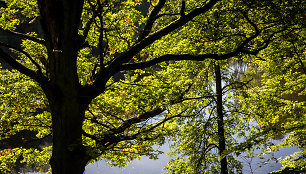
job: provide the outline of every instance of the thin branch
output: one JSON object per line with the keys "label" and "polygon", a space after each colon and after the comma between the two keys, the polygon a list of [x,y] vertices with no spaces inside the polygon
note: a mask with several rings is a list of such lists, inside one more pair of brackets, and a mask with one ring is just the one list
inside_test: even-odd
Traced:
{"label": "thin branch", "polygon": [[[83,28],[82,42],[85,42],[85,40],[90,30],[90,28],[95,19],[101,11],[103,9],[99,8],[102,6],[98,5],[98,7],[96,11],[96,6],[94,5],[89,1],[88,2],[91,7],[93,12],[92,16],[89,20],[85,25],[84,30]],[[98,2],[97,2],[98,4],[100,3]]]}
{"label": "thin branch", "polygon": [[207,147],[203,146],[200,157],[198,159],[196,165],[197,167],[195,168],[200,168],[201,163],[204,158],[205,161],[205,157],[207,153],[207,152],[214,148],[218,148],[218,146],[216,144],[212,143],[208,145],[206,146]]}
{"label": "thin branch", "polygon": [[159,63],[168,61],[173,60],[177,61],[184,60],[189,60],[202,61],[209,58],[217,60],[222,60],[227,59],[230,57],[236,56],[240,53],[235,51],[230,53],[218,55],[219,54],[209,54],[211,53],[199,55],[184,54],[178,55],[170,54],[166,54],[154,59],[144,62],[129,64],[125,64],[120,66],[119,71],[128,70],[132,70],[141,69],[145,68],[150,67]]}
{"label": "thin branch", "polygon": [[297,56],[298,60],[301,65],[302,71],[303,69],[304,74],[306,74],[306,69],[304,64],[301,58],[300,59],[300,54],[298,53],[297,48],[293,42],[291,42],[291,43],[293,47],[293,49],[295,53]]}
{"label": "thin branch", "polygon": [[182,5],[180,11],[180,13],[181,17],[185,16],[185,12],[186,4],[185,0],[182,0]]}
{"label": "thin branch", "polygon": [[88,133],[83,130],[82,129],[82,134],[86,137],[87,137],[98,142],[100,142],[102,141],[95,136]]}
{"label": "thin branch", "polygon": [[243,17],[246,19],[249,24],[251,24],[251,25],[255,30],[256,33],[259,33],[260,32],[256,24],[251,21],[251,20],[246,13],[242,12]]}
{"label": "thin branch", "polygon": [[166,118],[159,122],[153,126],[145,130],[141,131],[129,136],[123,135],[120,140],[121,141],[127,140],[131,140],[137,138],[139,135],[147,133],[151,131],[159,126],[172,119],[180,117],[178,118],[186,117],[184,118],[189,117],[195,116],[193,115],[185,115],[177,114],[177,115]]}
{"label": "thin branch", "polygon": [[[99,65],[102,70],[104,67],[104,58],[106,54],[104,50],[107,48],[103,47],[104,43],[103,44],[104,40],[104,36],[103,38],[104,32],[104,25],[103,14],[100,14],[102,13],[102,9],[104,8],[100,7],[102,5],[100,4],[99,3],[99,8],[101,8],[101,11],[99,16],[98,14],[98,17],[100,21],[100,25],[99,30],[100,30],[99,37],[98,48],[99,46],[99,54],[100,58],[99,56],[100,65]],[[94,67],[94,73],[92,77],[95,77],[95,73],[96,69]],[[96,23],[97,27],[99,26]],[[108,44],[104,45],[107,46],[107,45]],[[107,41],[107,36],[106,39]]]}
{"label": "thin branch", "polygon": [[[120,40],[122,40],[126,42],[128,46],[129,49],[131,46],[131,45],[128,39],[122,36],[121,32],[117,25],[113,24],[111,25],[113,25],[115,30],[117,33],[117,35],[113,35],[113,37],[116,37]],[[112,36],[111,34],[110,36]]]}
{"label": "thin branch", "polygon": [[[152,118],[160,114],[165,111],[165,109],[157,108],[153,110],[140,115],[140,116],[129,119],[124,122],[120,127],[112,129],[110,129],[111,135],[108,134],[102,141],[105,142],[115,143],[126,140],[132,140],[136,138],[141,134],[144,134],[151,131],[159,126],[172,119],[176,118],[180,118],[185,117],[183,118],[192,117],[196,115],[197,114],[189,115],[181,115],[187,110],[185,110],[178,114],[173,116],[167,117],[164,118],[164,119],[153,126],[144,130],[138,132],[132,135],[119,135],[122,133],[128,128],[132,125],[143,121],[149,119],[147,118]],[[116,137],[116,140],[114,140],[114,137]],[[210,103],[207,105],[208,106]],[[117,134],[118,136],[115,135]]]}
{"label": "thin branch", "polygon": [[159,0],[158,4],[155,6],[149,15],[148,19],[143,31],[140,34],[138,38],[138,41],[142,40],[147,36],[148,36],[152,29],[153,25],[157,18],[158,13],[160,12],[162,8],[165,4],[166,0]]}
{"label": "thin branch", "polygon": [[146,87],[150,86],[148,87],[162,88],[166,89],[170,89],[172,87],[169,87],[165,86],[167,87],[161,86],[156,86],[152,84],[143,84],[131,83],[121,82],[119,83],[130,85],[137,86]]}
{"label": "thin branch", "polygon": [[179,13],[164,13],[156,16],[157,19],[164,16],[176,16],[181,14]]}
{"label": "thin branch", "polygon": [[134,117],[125,121],[124,122],[122,125],[117,128],[112,129],[109,131],[115,134],[123,132],[132,125],[143,121],[149,118],[155,117],[155,116],[160,114],[164,111],[166,110],[161,108],[157,108],[150,111],[146,112],[136,117]]}
{"label": "thin branch", "polygon": [[91,110],[88,109],[89,113],[94,117],[90,118],[84,118],[87,120],[92,121],[90,122],[95,123],[102,126],[107,128],[110,129],[111,127],[98,121],[95,117],[96,117]]}
{"label": "thin branch", "polygon": [[181,102],[189,100],[195,100],[204,99],[213,98],[217,96],[215,95],[210,95],[206,96],[197,97],[189,98],[185,98],[179,101]]}
{"label": "thin branch", "polygon": [[[231,89],[234,89],[243,88],[243,87],[248,85],[253,79],[252,77],[250,80],[244,81],[235,81],[226,85],[223,87],[222,86],[222,91],[224,91],[226,88],[231,87],[233,88]],[[226,93],[224,92],[222,92],[222,94]]]}

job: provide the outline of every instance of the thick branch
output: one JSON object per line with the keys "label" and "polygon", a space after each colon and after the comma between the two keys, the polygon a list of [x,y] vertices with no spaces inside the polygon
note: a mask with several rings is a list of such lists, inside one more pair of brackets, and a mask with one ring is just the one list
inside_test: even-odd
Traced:
{"label": "thick branch", "polygon": [[40,73],[42,72],[41,68],[37,62],[26,52],[16,47],[12,46],[9,45],[4,43],[0,42],[0,46],[5,46],[3,47],[11,48],[22,53],[27,57],[28,57],[31,62],[35,65],[38,70],[39,74]]}
{"label": "thick branch", "polygon": [[121,54],[112,62],[108,68],[111,74],[118,72],[118,71],[117,67],[125,63],[129,62],[130,59],[135,55],[141,51],[141,50],[150,45],[157,40],[165,36],[174,31],[180,27],[184,25],[190,21],[195,17],[204,13],[213,7],[218,1],[219,0],[212,0],[204,6],[202,7],[197,8],[186,15],[171,23],[163,28],[148,36],[140,42],[136,44],[128,50],[125,52]]}
{"label": "thick branch", "polygon": [[9,54],[5,53],[0,47],[0,58],[1,58],[13,68],[17,70],[21,73],[31,78],[39,83],[43,86],[45,86],[47,82],[47,80],[45,76],[44,76],[40,73],[34,71],[24,66],[20,63],[18,62],[12,57]]}
{"label": "thick branch", "polygon": [[137,123],[139,123],[145,120],[153,117],[163,112],[164,110],[165,109],[157,108],[155,109],[142,114],[137,117],[134,117],[125,121],[124,121],[122,125],[116,128],[109,129],[108,134],[104,134],[102,139],[99,138],[94,135],[89,134],[84,131],[83,130],[83,135],[88,137],[98,142],[98,143],[107,144],[107,146],[118,143],[118,142],[122,141],[122,137],[125,137],[125,135],[117,135],[122,133],[131,126]]}
{"label": "thick branch", "polygon": [[255,50],[249,51],[251,50],[246,50],[243,48],[247,45],[260,34],[260,32],[256,25],[245,15],[246,20],[254,27],[255,32],[252,36],[248,37],[233,51],[228,53],[222,54],[214,54],[210,53],[199,55],[183,54],[179,55],[169,54],[163,55],[157,58],[144,62],[130,64],[126,64],[122,65],[119,67],[119,71],[126,70],[132,70],[146,68],[162,62],[173,60],[179,61],[180,60],[189,60],[202,61],[208,58],[214,59],[217,60],[222,60],[237,56],[241,53],[251,54],[256,55],[261,50],[265,48],[268,44],[270,40],[267,40],[265,45]]}
{"label": "thick branch", "polygon": [[21,37],[21,38],[30,40],[40,44],[45,45],[45,41],[43,39],[34,37],[26,34],[20,33],[15,31],[7,30],[0,28],[0,31],[3,31],[16,36]]}
{"label": "thick branch", "polygon": [[92,98],[100,94],[105,88],[106,81],[112,76],[118,72],[122,69],[121,65],[128,62],[137,54],[146,47],[150,45],[157,40],[169,34],[190,21],[195,17],[200,15],[206,12],[214,6],[219,0],[212,0],[208,2],[208,3],[201,7],[197,8],[173,22],[161,29],[149,35],[126,51],[122,53],[111,62],[108,67],[99,71],[96,76],[95,82],[91,85],[87,86],[83,88],[84,95]]}

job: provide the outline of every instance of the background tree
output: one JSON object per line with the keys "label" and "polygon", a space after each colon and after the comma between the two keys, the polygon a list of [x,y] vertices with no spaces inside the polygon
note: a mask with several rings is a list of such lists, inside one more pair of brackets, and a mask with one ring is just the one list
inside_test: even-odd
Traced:
{"label": "background tree", "polygon": [[[305,30],[301,31],[296,31],[282,37],[278,38],[275,44],[271,44],[260,56],[262,60],[253,62],[247,69],[242,78],[246,79],[248,78],[257,77],[257,83],[252,83],[250,87],[242,90],[239,96],[241,101],[239,103],[242,107],[244,112],[249,112],[249,119],[257,120],[265,135],[273,139],[283,139],[280,144],[270,144],[264,152],[277,151],[284,147],[293,146],[299,147],[300,151],[280,160],[283,164],[282,168],[285,173],[291,171],[292,173],[297,172],[305,172],[305,124],[305,103],[306,99],[305,94],[305,57],[305,44],[300,41],[305,37]],[[297,24],[297,27],[302,27]]]}
{"label": "background tree", "polygon": [[[276,31],[273,35],[273,44],[271,44],[263,51],[255,57],[246,57],[245,65],[248,73],[241,77],[238,72],[238,79],[245,81],[250,81],[251,86],[247,85],[243,86],[244,91],[248,91],[248,94],[244,93],[240,95],[240,100],[236,99],[240,105],[235,105],[233,110],[239,113],[240,117],[234,116],[235,120],[241,120],[243,124],[232,126],[239,130],[245,128],[249,135],[245,135],[246,131],[236,132],[232,132],[237,138],[237,134],[240,138],[247,136],[245,141],[236,147],[232,147],[231,151],[235,151],[238,155],[242,152],[248,149],[260,146],[267,147],[262,155],[278,149],[285,146],[294,144],[292,140],[285,140],[280,144],[272,147],[268,140],[279,138],[280,135],[284,135],[289,132],[295,134],[303,129],[305,125],[304,121],[297,119],[295,123],[299,125],[280,134],[280,128],[282,124],[291,125],[287,119],[280,122],[276,121],[274,126],[280,127],[277,129],[271,125],[272,120],[279,120],[279,117],[288,117],[285,107],[286,108],[291,106],[276,104],[286,96],[288,103],[288,97],[300,106],[294,111],[290,108],[290,119],[298,117],[304,120],[305,111],[300,107],[304,105],[305,99],[301,91],[306,88],[302,84],[295,79],[303,79],[303,75],[295,69],[297,69],[302,72],[305,60],[302,50],[305,50],[303,42],[304,34],[304,24],[296,20],[304,18],[298,15],[300,9],[306,8],[304,3],[295,6],[298,7],[290,10],[279,16],[276,13],[282,5],[281,1],[273,1],[272,6],[276,8],[269,13],[267,9],[271,9],[270,5],[265,6],[261,3],[256,3],[257,7],[252,5],[245,8],[251,11],[255,9],[259,11],[270,19],[270,29]],[[213,163],[213,159],[209,153],[217,154],[213,151],[207,150],[213,148],[214,144],[207,144],[211,130],[203,130],[202,125],[208,125],[214,120],[208,120],[209,117],[204,112],[196,119],[190,119],[187,124],[182,124],[180,130],[173,139],[175,148],[172,154],[181,155],[176,159],[171,161],[167,168],[169,173],[196,173],[205,170],[212,173],[219,173],[212,167],[220,165],[218,162]],[[301,172],[304,165],[304,157],[303,153],[299,152],[291,157],[286,157],[285,163],[291,160],[292,162],[285,164],[284,168],[287,166],[299,166],[298,169],[292,169],[291,172],[294,170]],[[284,27],[282,30],[274,30],[274,27],[281,27],[281,23],[276,24],[275,22],[286,18],[285,16],[290,17],[287,22],[296,22],[288,32]],[[293,61],[288,58],[288,54],[293,57],[292,50],[298,51],[298,57]],[[246,123],[251,123],[255,124],[258,120],[261,127],[251,130],[252,126]],[[295,84],[288,88],[284,87],[284,80],[288,79],[288,84]],[[300,47],[293,46],[287,42],[288,38]],[[268,83],[270,87],[261,88],[261,83]],[[277,89],[271,87],[276,84],[280,84]],[[288,7],[289,3],[284,3],[284,9]],[[282,74],[287,71],[292,72],[287,75]],[[275,60],[274,64],[267,63],[273,60]],[[285,95],[278,93],[283,90]],[[264,90],[268,96],[266,99]],[[274,90],[278,91],[273,95]],[[288,139],[293,138],[289,135]],[[297,62],[300,67],[297,68]],[[271,126],[262,126],[266,124]],[[231,5],[230,11],[233,9]],[[296,85],[300,87],[292,87]],[[284,171],[288,171],[288,167]],[[266,21],[267,18],[261,21]],[[282,58],[287,56],[287,59]],[[299,98],[296,93],[299,93]],[[291,2],[294,4],[298,2]],[[212,32],[215,30],[208,30]],[[271,95],[274,96],[272,100]],[[256,117],[261,119],[254,119]],[[300,137],[297,139],[304,139]],[[233,91],[239,91],[238,89]],[[229,144],[234,145],[234,143]]]}
{"label": "background tree", "polygon": [[202,102],[206,101],[206,106],[196,105],[200,107],[194,109],[200,111],[198,115],[183,120],[177,120],[170,125],[178,129],[175,134],[171,136],[172,145],[173,151],[169,153],[172,156],[179,156],[176,158],[171,160],[166,167],[168,173],[242,173],[242,165],[238,158],[239,154],[245,151],[246,147],[244,145],[241,151],[234,146],[244,141],[241,138],[240,142],[236,137],[243,136],[239,135],[251,130],[252,126],[247,126],[243,120],[242,115],[238,112],[233,94],[235,89],[244,87],[248,82],[237,81],[234,71],[230,70],[233,65],[224,62],[219,62],[222,68],[222,72],[219,64],[210,61],[210,66],[202,69],[202,74],[206,74],[206,81],[202,81],[203,88],[201,92],[203,96]]}
{"label": "background tree", "polygon": [[[194,116],[191,105],[195,103],[188,98],[199,98],[197,87],[194,83],[197,70],[188,68],[192,63],[184,60],[193,60],[202,61],[209,58],[219,60],[250,54],[256,55],[273,41],[278,34],[283,35],[302,28],[295,28],[291,14],[296,14],[296,19],[305,12],[296,10],[295,4],[286,4],[286,1],[263,1],[260,5],[256,2],[207,0],[199,1],[171,1],[163,0],[146,2],[129,0],[123,1],[96,1],[92,0],[82,1],[56,0],[23,0],[17,1],[5,0],[6,6],[1,7],[0,29],[10,35],[22,39],[21,46],[0,42],[0,57],[10,68],[1,70],[1,123],[1,139],[5,139],[21,130],[36,130],[39,139],[52,135],[53,144],[40,150],[34,149],[18,148],[1,150],[2,170],[10,170],[18,156],[23,156],[23,160],[30,165],[35,163],[38,168],[50,159],[53,174],[66,173],[83,173],[86,165],[90,162],[104,158],[117,165],[123,165],[140,155],[148,155],[154,158],[152,144],[165,142],[163,137],[169,132],[163,127],[165,122],[178,117]],[[33,32],[24,33],[16,32],[17,27],[33,21],[39,22],[44,35]],[[258,14],[270,14],[273,4],[286,12],[275,19],[268,15],[264,16]],[[10,48],[11,53],[3,48]],[[147,10],[139,10],[140,6]]]}

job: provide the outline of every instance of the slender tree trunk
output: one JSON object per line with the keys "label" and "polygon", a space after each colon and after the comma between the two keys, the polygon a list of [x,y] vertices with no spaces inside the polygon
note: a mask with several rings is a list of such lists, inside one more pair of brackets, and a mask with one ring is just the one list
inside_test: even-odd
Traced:
{"label": "slender tree trunk", "polygon": [[[219,148],[219,152],[220,156],[223,156],[224,151],[226,150],[225,135],[224,126],[224,122],[223,117],[224,117],[223,113],[222,98],[222,84],[220,68],[219,64],[216,64],[215,67],[216,84],[217,102],[217,115],[218,133],[219,142],[218,144]],[[221,174],[228,174],[227,161],[226,156],[225,156],[221,158]]]}

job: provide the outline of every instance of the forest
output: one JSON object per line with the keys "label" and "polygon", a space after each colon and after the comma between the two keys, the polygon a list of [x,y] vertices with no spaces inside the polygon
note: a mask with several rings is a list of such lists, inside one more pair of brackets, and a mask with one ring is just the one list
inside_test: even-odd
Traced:
{"label": "forest", "polygon": [[[163,152],[153,147],[171,144],[170,159],[163,171],[168,174],[242,174],[243,165],[241,158],[261,157],[265,155],[280,151],[287,147],[294,147],[300,150],[284,157],[267,159],[282,164],[280,170],[274,171],[270,174],[306,174],[306,52],[305,48],[306,26],[306,1],[302,0],[77,0],[0,0],[0,174],[7,174],[15,171],[22,166],[27,166],[38,171],[56,174],[83,174],[87,165],[104,159],[111,166],[124,167],[134,160],[145,156],[156,160]],[[260,150],[259,154],[253,152]]]}

